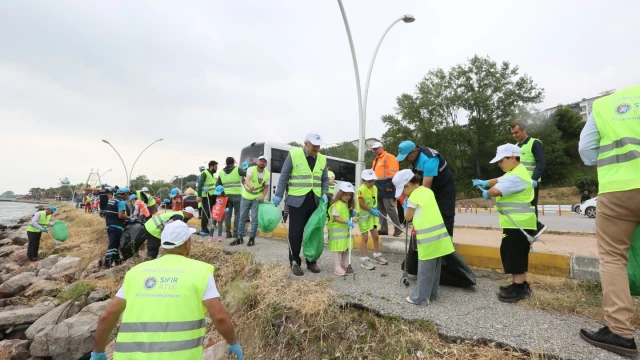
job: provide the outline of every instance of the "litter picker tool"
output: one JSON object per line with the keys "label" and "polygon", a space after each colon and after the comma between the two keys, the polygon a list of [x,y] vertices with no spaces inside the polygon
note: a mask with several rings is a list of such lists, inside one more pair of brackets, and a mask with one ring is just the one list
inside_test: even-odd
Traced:
{"label": "litter picker tool", "polygon": [[[498,203],[492,198],[489,199],[492,203],[497,209],[499,213],[505,215],[525,236],[530,244],[531,250],[533,253],[533,243],[537,241],[544,243],[543,241],[536,238],[531,235],[524,230],[508,213],[504,211]],[[477,186],[478,190],[484,191],[481,186]]]}
{"label": "litter picker tool", "polygon": [[[355,273],[351,264],[351,258],[353,245],[352,230],[349,226],[349,250],[348,248],[349,254],[348,265],[346,270],[345,271],[345,276],[342,278],[346,279],[346,274],[352,273],[353,274],[353,278],[355,281]],[[351,219],[351,215],[349,218]]]}
{"label": "litter picker tool", "polygon": [[404,233],[407,234],[407,231],[404,230],[398,225],[393,222],[388,215],[384,217],[386,218],[385,219],[393,225],[399,230]]}
{"label": "litter picker tool", "polygon": [[[403,270],[403,275],[401,279],[401,283],[407,287],[410,285],[410,282],[407,269],[408,269],[408,255],[409,233],[408,231],[404,231],[405,235],[405,264]],[[406,223],[407,225],[405,226],[407,226],[406,230],[408,230],[409,224],[410,223]],[[392,220],[387,220],[390,221]]]}

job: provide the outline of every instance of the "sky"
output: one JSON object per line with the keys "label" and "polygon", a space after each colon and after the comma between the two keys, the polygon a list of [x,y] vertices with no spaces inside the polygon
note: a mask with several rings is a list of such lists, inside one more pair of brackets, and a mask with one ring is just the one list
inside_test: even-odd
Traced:
{"label": "sky", "polygon": [[[172,176],[196,173],[198,167],[212,159],[222,163],[227,156],[238,158],[243,147],[258,141],[301,142],[307,132],[319,132],[327,144],[358,139],[358,108],[354,72],[347,36],[337,1],[246,0],[242,1],[88,1],[48,1],[26,0],[5,2],[0,13],[0,176],[0,192],[26,193],[31,187],[55,187],[66,176],[73,184],[84,182],[91,171],[107,172],[101,180],[113,184],[125,184],[126,175],[118,156],[102,139],[109,140],[122,156],[129,171],[139,153],[152,141],[163,138],[140,157],[131,177],[143,174],[154,180],[169,180]],[[411,92],[429,69],[453,67],[477,54],[517,65],[545,90],[545,101],[537,106],[542,109],[596,95],[609,89],[620,89],[640,82],[640,49],[635,38],[640,2],[631,0],[602,3],[596,0],[510,1],[343,0],[357,52],[363,88],[368,65],[379,38],[390,23],[404,14],[413,14],[415,23],[397,23],[386,36],[377,56],[369,89],[366,137],[380,137],[385,130],[380,116],[393,113],[397,95]]]}

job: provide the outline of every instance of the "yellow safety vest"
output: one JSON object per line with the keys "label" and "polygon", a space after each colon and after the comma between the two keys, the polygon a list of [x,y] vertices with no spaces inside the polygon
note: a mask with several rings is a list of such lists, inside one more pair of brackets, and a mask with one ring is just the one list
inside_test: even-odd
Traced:
{"label": "yellow safety vest", "polygon": [[145,222],[145,227],[148,233],[156,237],[160,239],[162,231],[164,228],[164,222],[168,221],[172,217],[175,215],[180,215],[184,219],[184,211],[172,211],[174,212],[169,212],[153,216],[150,220]]}
{"label": "yellow safety vest", "polygon": [[292,162],[292,169],[289,180],[289,189],[288,194],[292,196],[305,196],[312,190],[317,197],[322,197],[322,175],[326,167],[326,157],[318,152],[315,165],[313,170],[310,169],[305,155],[303,149],[299,148],[298,149],[290,150],[289,154]]}
{"label": "yellow safety vest", "polygon": [[444,256],[454,252],[455,250],[451,239],[446,228],[432,190],[426,187],[420,186],[411,193],[408,200],[419,205],[421,209],[419,217],[414,216],[413,223],[415,229],[419,260],[428,260]]}
{"label": "yellow safety vest", "polygon": [[[532,146],[535,141],[539,141],[542,143],[540,140],[532,137],[530,137],[528,143],[521,145],[521,152],[520,161],[522,165],[524,165],[531,179],[536,166],[536,160],[532,152]],[[542,183],[542,177],[537,181]]]}
{"label": "yellow safety vest", "polygon": [[221,183],[224,187],[224,191],[226,195],[240,195],[242,192],[242,186],[241,177],[239,173],[238,167],[235,167],[228,175],[223,170],[219,175]]}
{"label": "yellow safety vest", "polygon": [[328,171],[329,182],[331,177],[334,177],[334,182],[333,184],[329,184],[329,188],[328,192],[331,194],[336,194],[334,193],[335,185],[335,175],[333,171]]}
{"label": "yellow safety vest", "polygon": [[[147,196],[148,200],[146,204],[148,207],[156,205],[156,203],[155,198],[147,193],[144,194]],[[142,200],[141,193],[143,191],[136,191],[137,199]]]}
{"label": "yellow safety vest", "polygon": [[178,255],[168,254],[158,259],[141,263],[127,272],[123,285],[127,303],[115,344],[114,360],[152,359],[157,360],[202,359],[204,337],[206,330],[206,309],[202,302],[208,278],[215,270],[214,266]]}
{"label": "yellow safety vest", "polygon": [[342,252],[348,249],[350,244],[349,239],[349,229],[348,225],[334,221],[333,208],[337,209],[339,213],[339,217],[344,220],[349,220],[350,211],[347,205],[342,200],[337,200],[328,209],[329,220],[327,224],[328,234],[328,250],[335,252]]}
{"label": "yellow safety vest", "polygon": [[[40,215],[38,222],[39,225],[45,228],[49,223],[51,219],[51,215],[46,215],[46,210],[43,210],[38,212]],[[31,225],[30,221],[26,231],[30,232],[39,233],[41,232],[41,230]]]}
{"label": "yellow safety vest", "polygon": [[611,192],[624,191],[640,188],[640,85],[635,85],[594,101],[593,108],[593,115],[600,134],[600,144],[597,165],[599,188],[599,194]]}
{"label": "yellow safety vest", "polygon": [[[379,221],[378,217],[371,215],[369,211],[364,210],[360,205],[359,199],[356,199],[357,207],[358,225],[361,232],[364,232],[372,230],[374,225],[378,225]],[[358,190],[358,197],[362,196],[366,205],[371,209],[376,209],[377,207],[378,189],[375,185],[369,188],[363,183]]]}
{"label": "yellow safety vest", "polygon": [[92,200],[91,201],[91,196],[87,196],[85,200],[86,205],[87,204],[90,204]]}
{"label": "yellow safety vest", "polygon": [[251,185],[254,187],[254,191],[250,191],[245,184],[242,188],[242,197],[248,200],[254,200],[261,196],[263,192],[265,185],[267,185],[270,177],[269,171],[263,168],[263,178],[262,182],[259,181],[258,172],[257,166],[253,166],[246,170],[252,172],[251,181]]}
{"label": "yellow safety vest", "polygon": [[205,188],[207,189],[207,194],[210,196],[214,194],[216,186],[216,179],[212,173],[208,170],[204,170],[206,171],[203,171],[205,178],[202,191],[203,193]]}
{"label": "yellow safety vest", "polygon": [[[527,170],[523,164],[520,164],[504,175],[513,175],[517,176],[529,184],[523,192],[512,194],[505,196],[500,196],[495,199],[505,213],[510,215],[523,229],[528,229],[532,230],[537,229],[537,220],[535,214],[535,208],[530,204],[534,197],[534,193],[533,182],[531,178],[528,174]],[[505,214],[499,213],[499,220],[501,228],[518,228]]]}

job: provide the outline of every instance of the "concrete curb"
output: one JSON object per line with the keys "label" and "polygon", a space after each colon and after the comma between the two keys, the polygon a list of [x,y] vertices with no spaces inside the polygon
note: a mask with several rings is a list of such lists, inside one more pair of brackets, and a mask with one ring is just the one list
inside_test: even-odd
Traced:
{"label": "concrete curb", "polygon": [[[529,254],[529,273],[541,275],[570,278],[578,280],[600,281],[599,268],[599,259],[591,257],[576,255],[533,252]],[[498,270],[502,269],[502,263],[500,257],[500,249],[496,247],[483,246],[454,243],[456,250],[469,266],[473,266]],[[382,237],[381,249],[383,253],[405,254],[405,240]],[[277,228],[274,232],[267,234],[259,232],[261,237],[283,240],[287,240],[287,228]],[[353,237],[354,249],[360,249],[361,236],[357,235]],[[372,242],[368,242],[368,249],[373,250]]]}

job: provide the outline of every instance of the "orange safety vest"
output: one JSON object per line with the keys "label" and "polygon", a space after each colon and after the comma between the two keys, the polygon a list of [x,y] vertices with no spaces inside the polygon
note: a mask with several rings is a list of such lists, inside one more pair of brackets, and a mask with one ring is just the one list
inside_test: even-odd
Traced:
{"label": "orange safety vest", "polygon": [[391,178],[399,171],[399,163],[394,155],[393,155],[385,151],[375,159],[373,163],[372,167],[378,179]]}

